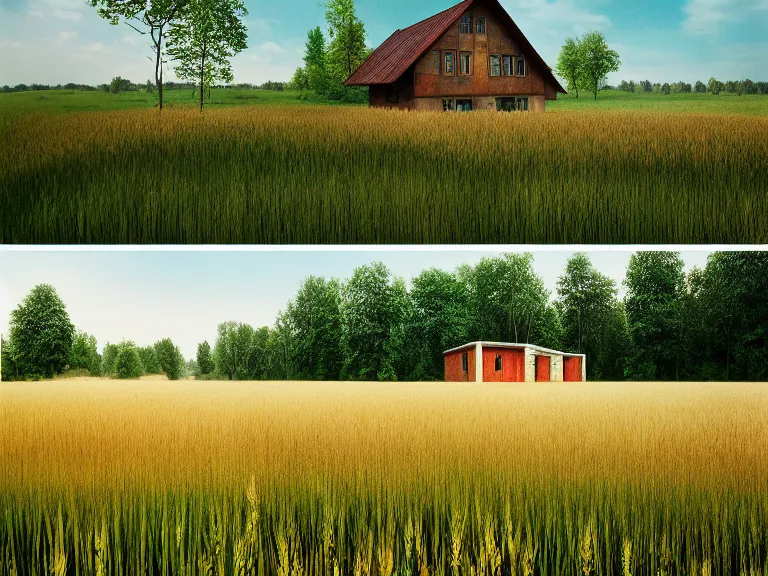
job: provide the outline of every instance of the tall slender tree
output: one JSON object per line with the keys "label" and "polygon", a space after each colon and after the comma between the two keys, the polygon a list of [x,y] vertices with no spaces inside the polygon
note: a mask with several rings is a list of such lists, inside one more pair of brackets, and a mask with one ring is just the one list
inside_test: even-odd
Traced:
{"label": "tall slender tree", "polygon": [[163,63],[164,43],[171,25],[184,17],[190,0],[89,0],[91,5],[98,8],[98,14],[109,21],[113,25],[118,25],[121,20],[142,35],[149,35],[152,41],[155,66],[155,83],[158,89],[158,95],[159,109],[163,109]]}
{"label": "tall slender tree", "polygon": [[602,33],[597,31],[586,33],[580,40],[581,56],[582,62],[579,75],[582,81],[594,94],[594,99],[596,100],[601,83],[610,72],[617,72],[621,63],[617,52],[609,48]]}
{"label": "tall slender tree", "polygon": [[340,83],[350,76],[360,66],[367,56],[365,42],[366,32],[363,22],[357,17],[354,0],[330,0],[325,4],[326,10],[326,20],[328,25],[331,41],[328,48],[329,62],[334,79]]}
{"label": "tall slender tree", "polygon": [[188,5],[181,18],[171,24],[168,34],[168,53],[176,63],[174,68],[177,75],[183,79],[194,80],[198,83],[200,111],[203,110],[205,90],[214,84],[216,80],[231,82],[233,78],[230,58],[247,48],[247,30],[241,19],[249,13],[241,0],[188,0]]}
{"label": "tall slender tree", "polygon": [[568,90],[574,90],[578,99],[579,80],[583,59],[581,41],[578,37],[574,38],[566,38],[566,40],[559,54],[555,70],[557,74],[566,80]]}

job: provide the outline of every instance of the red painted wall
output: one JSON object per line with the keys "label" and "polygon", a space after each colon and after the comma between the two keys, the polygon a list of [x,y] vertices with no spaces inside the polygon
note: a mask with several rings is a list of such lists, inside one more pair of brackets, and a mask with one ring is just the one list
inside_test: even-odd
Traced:
{"label": "red painted wall", "polygon": [[536,382],[550,382],[550,374],[551,358],[547,356],[536,356]]}
{"label": "red painted wall", "polygon": [[[452,382],[474,382],[476,374],[475,365],[475,348],[469,348],[459,351],[453,352],[444,356],[445,368],[445,381]],[[468,370],[466,374],[462,371],[462,354],[468,353]]]}
{"label": "red painted wall", "polygon": [[[483,380],[486,382],[525,382],[525,355],[523,349],[513,348],[499,348],[483,347]],[[495,371],[495,360],[497,355],[502,355],[502,371]]]}
{"label": "red painted wall", "polygon": [[578,382],[582,381],[582,357],[564,357],[564,382]]}

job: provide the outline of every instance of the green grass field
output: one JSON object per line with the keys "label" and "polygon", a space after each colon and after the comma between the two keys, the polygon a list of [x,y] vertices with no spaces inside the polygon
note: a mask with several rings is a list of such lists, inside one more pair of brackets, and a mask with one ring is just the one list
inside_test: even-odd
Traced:
{"label": "green grass field", "polygon": [[768,130],[768,96],[642,95],[606,92],[598,100],[570,97],[549,104],[547,114],[446,114],[372,110],[364,106],[331,106],[299,100],[295,92],[214,91],[211,106],[200,115],[190,91],[169,91],[168,106],[161,114],[148,94],[40,92],[0,95],[0,136],[6,145],[0,151],[0,241],[7,243],[200,243],[438,244],[443,243],[768,243]]}

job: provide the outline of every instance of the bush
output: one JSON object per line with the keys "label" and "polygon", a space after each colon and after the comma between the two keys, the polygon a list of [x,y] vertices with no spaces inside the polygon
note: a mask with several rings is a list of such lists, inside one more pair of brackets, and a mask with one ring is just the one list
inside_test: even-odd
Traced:
{"label": "bush", "polygon": [[135,379],[141,377],[143,370],[137,348],[131,343],[124,343],[120,348],[116,360],[115,368],[117,377],[121,379]]}
{"label": "bush", "polygon": [[178,380],[184,376],[185,366],[184,359],[179,349],[173,343],[171,339],[166,338],[154,344],[155,353],[161,369],[170,380]]}

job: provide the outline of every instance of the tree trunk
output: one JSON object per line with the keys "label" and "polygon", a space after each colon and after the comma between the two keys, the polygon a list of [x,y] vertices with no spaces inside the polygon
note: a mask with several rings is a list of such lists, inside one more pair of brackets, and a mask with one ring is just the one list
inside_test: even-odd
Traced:
{"label": "tree trunk", "polygon": [[200,71],[200,97],[199,101],[200,107],[200,111],[202,114],[204,102],[204,97],[203,93],[204,87],[204,73],[205,51],[205,44],[204,42],[203,49],[201,56]]}

